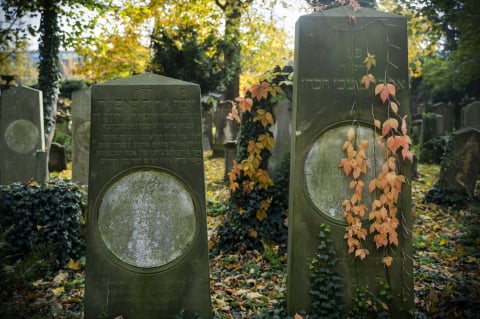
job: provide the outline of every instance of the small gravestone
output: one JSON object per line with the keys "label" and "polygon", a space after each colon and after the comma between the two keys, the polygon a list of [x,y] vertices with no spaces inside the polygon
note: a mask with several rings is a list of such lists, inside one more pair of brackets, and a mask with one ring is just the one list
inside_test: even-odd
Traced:
{"label": "small gravestone", "polygon": [[442,121],[441,125],[442,131],[438,132],[439,136],[447,132],[451,132],[455,127],[455,109],[453,104],[441,103],[437,103],[426,107],[426,112],[438,114],[442,116],[441,121]]}
{"label": "small gravestone", "polygon": [[213,127],[212,104],[211,104],[207,102],[202,102],[202,129],[203,147],[204,151],[209,151],[212,149],[213,139],[212,129]]}
{"label": "small gravestone", "polygon": [[291,140],[291,115],[292,103],[288,100],[286,100],[276,104],[273,108],[273,112],[275,119],[275,124],[270,129],[273,135],[275,142],[270,159],[269,157],[268,170],[270,175],[273,176],[276,171],[281,167],[286,155],[290,152]]}
{"label": "small gravestone", "polygon": [[474,101],[463,108],[462,113],[462,128],[471,127],[479,129],[480,129],[480,101]]}
{"label": "small gravestone", "polygon": [[49,172],[60,172],[66,169],[67,168],[67,164],[65,147],[59,143],[53,142],[50,147],[49,154],[48,164],[48,168]]}
{"label": "small gravestone", "polygon": [[82,184],[88,184],[89,155],[90,143],[90,132],[91,96],[91,89],[89,88],[83,90],[72,92],[72,103],[71,107],[72,113],[72,181]]}
{"label": "small gravestone", "polygon": [[47,160],[44,139],[42,92],[38,90],[20,86],[18,87],[12,87],[2,92],[0,106],[0,184],[8,184],[16,182],[23,182],[33,179],[41,183],[47,181]]}
{"label": "small gravestone", "polygon": [[465,197],[470,197],[474,195],[475,188],[478,177],[480,173],[480,130],[472,127],[467,127],[453,133],[453,148],[446,158],[443,160],[438,183],[438,187],[447,188]]}
{"label": "small gravestone", "polygon": [[205,318],[211,317],[204,183],[200,101],[200,89],[197,85],[149,73],[92,86],[92,99],[89,192],[85,310],[85,318],[98,318],[104,315],[113,318],[120,316],[127,319],[175,318],[184,308],[187,318],[197,314]]}
{"label": "small gravestone", "polygon": [[[397,229],[399,237],[399,247],[389,251],[394,261],[387,270],[382,261],[385,252],[376,249],[372,235],[363,243],[370,253],[363,262],[349,253],[344,237],[347,224],[343,217],[342,200],[352,197],[352,191],[349,187],[350,178],[346,178],[338,163],[346,156],[342,149],[348,130],[354,125],[359,140],[366,139],[370,141],[367,155],[370,160],[369,173],[363,179],[366,186],[373,177],[375,168],[383,162],[383,151],[375,144],[375,131],[371,114],[372,95],[362,87],[361,81],[366,69],[364,60],[368,53],[375,55],[377,64],[372,71],[380,82],[384,77],[387,64],[389,81],[395,82],[400,114],[409,114],[409,106],[406,18],[397,15],[382,13],[363,8],[355,12],[349,7],[340,7],[300,17],[296,24],[294,100],[292,114],[292,143],[289,208],[289,232],[287,294],[287,308],[289,315],[310,311],[312,299],[310,293],[310,262],[317,252],[320,223],[330,227],[330,234],[338,260],[335,269],[342,279],[343,286],[336,291],[343,294],[343,303],[347,306],[346,313],[351,309],[356,288],[368,289],[373,295],[379,295],[379,280],[390,283],[394,299],[389,311],[392,318],[407,318],[413,307],[413,277],[411,230],[411,196],[409,184],[405,184],[399,197],[398,210],[401,214],[401,224]],[[387,106],[375,109],[376,119],[387,119]],[[402,162],[400,169],[409,181],[409,165]],[[366,188],[362,201],[370,207],[371,196]],[[369,228],[368,214],[365,215],[365,228]],[[353,101],[357,104],[359,112],[352,108]]]}
{"label": "small gravestone", "polygon": [[238,123],[233,119],[227,119],[224,129],[224,137],[225,159],[225,165],[224,180],[229,181],[228,174],[233,167],[233,162],[237,156],[237,145]]}
{"label": "small gravestone", "polygon": [[229,101],[223,101],[218,103],[214,112],[214,119],[215,133],[214,137],[215,137],[212,148],[212,157],[225,157],[225,146],[224,148],[225,140],[225,134],[224,130],[227,124],[227,117],[231,110],[232,106]]}

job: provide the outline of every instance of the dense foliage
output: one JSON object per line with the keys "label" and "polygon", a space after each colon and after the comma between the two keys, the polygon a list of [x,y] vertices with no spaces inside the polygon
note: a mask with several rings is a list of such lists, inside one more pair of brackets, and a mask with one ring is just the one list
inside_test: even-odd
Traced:
{"label": "dense foliage", "polygon": [[83,206],[82,201],[85,194],[76,184],[58,180],[53,180],[41,186],[35,182],[23,183],[15,183],[8,185],[0,185],[0,217],[1,227],[5,232],[4,237],[9,246],[9,254],[21,256],[41,246],[50,244],[55,246],[53,256],[62,267],[71,259],[78,259],[85,254]]}
{"label": "dense foliage", "polygon": [[238,149],[237,158],[233,165],[233,169],[229,174],[231,192],[228,204],[228,209],[223,225],[218,233],[219,240],[216,250],[232,251],[244,246],[244,248],[263,250],[262,241],[281,243],[286,248],[287,229],[284,223],[288,204],[288,162],[283,165],[281,171],[277,177],[279,182],[277,187],[268,172],[268,161],[271,156],[274,143],[273,133],[269,129],[274,124],[273,107],[286,94],[282,88],[289,80],[291,69],[287,67],[282,70],[279,68],[275,70],[270,78],[265,79],[259,83],[248,88],[245,97],[237,98],[238,106],[234,105],[231,116],[237,118],[241,123],[238,141]]}

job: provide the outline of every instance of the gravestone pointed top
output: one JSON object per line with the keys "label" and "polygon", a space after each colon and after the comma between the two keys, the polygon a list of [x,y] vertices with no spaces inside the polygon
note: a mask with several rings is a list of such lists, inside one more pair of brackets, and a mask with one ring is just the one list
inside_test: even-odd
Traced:
{"label": "gravestone pointed top", "polygon": [[198,85],[193,83],[187,82],[156,74],[149,72],[144,73],[125,78],[117,79],[98,84],[99,85],[130,85],[128,86],[135,85],[141,86],[146,85]]}

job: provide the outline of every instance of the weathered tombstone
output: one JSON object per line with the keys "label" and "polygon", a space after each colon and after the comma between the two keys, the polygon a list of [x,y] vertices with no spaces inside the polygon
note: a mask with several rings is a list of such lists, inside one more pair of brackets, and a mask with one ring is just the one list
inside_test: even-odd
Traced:
{"label": "weathered tombstone", "polygon": [[479,129],[480,129],[480,101],[474,101],[466,106],[462,111],[462,127],[464,128],[469,127],[473,127]]}
{"label": "weathered tombstone", "polygon": [[475,187],[480,171],[480,130],[472,127],[467,127],[453,133],[453,149],[443,161],[438,182],[439,187],[447,188],[452,190],[456,193],[466,197],[470,197],[474,195]]}
{"label": "weathered tombstone", "polygon": [[202,102],[202,137],[203,147],[204,151],[209,151],[212,149],[213,139],[212,131],[213,125],[212,106],[211,104],[206,102]]}
{"label": "weathered tombstone", "polygon": [[[389,81],[395,81],[400,114],[409,114],[409,106],[406,19],[401,16],[383,13],[363,8],[355,13],[348,7],[340,7],[300,17],[296,24],[294,101],[292,125],[292,143],[289,208],[289,231],[287,293],[287,307],[290,315],[310,310],[312,297],[309,293],[310,272],[309,265],[317,250],[320,224],[328,225],[338,259],[336,270],[343,280],[343,287],[339,288],[348,310],[352,308],[352,299],[356,288],[368,289],[374,295],[379,295],[379,279],[389,283],[394,297],[390,310],[392,318],[407,318],[413,307],[413,276],[411,230],[411,196],[409,184],[405,184],[399,198],[398,207],[401,223],[397,229],[399,237],[399,247],[389,251],[393,259],[392,265],[387,269],[382,262],[384,252],[377,250],[373,241],[373,235],[369,235],[363,244],[371,253],[362,261],[347,252],[347,244],[344,238],[346,223],[343,217],[342,200],[352,197],[352,191],[349,187],[349,180],[338,166],[340,159],[345,157],[342,147],[354,118],[359,139],[369,138],[371,148],[366,152],[372,163],[368,174],[364,180],[365,185],[369,184],[374,168],[382,158],[382,150],[377,148],[374,157],[372,150],[375,143],[371,114],[372,95],[362,87],[358,87],[365,72],[364,60],[368,53],[376,56],[376,66],[372,72],[381,83],[388,61],[397,67],[388,67]],[[386,119],[387,107],[375,108],[376,118]],[[402,162],[400,170],[410,180],[409,165]],[[368,110],[352,114],[353,101],[357,104],[359,110]],[[370,202],[365,189],[364,200],[370,208]],[[369,228],[368,214],[366,214],[364,227]]]}
{"label": "weathered tombstone", "polygon": [[442,116],[441,121],[441,127],[442,131],[437,133],[441,135],[447,132],[451,132],[455,127],[455,110],[453,104],[441,103],[437,103],[426,107],[426,112],[438,114]]}
{"label": "weathered tombstone", "polygon": [[20,86],[18,87],[12,87],[2,92],[0,106],[0,150],[0,184],[9,184],[15,182],[25,182],[32,178],[41,183],[47,181],[47,160],[44,139],[42,92],[38,90]]}
{"label": "weathered tombstone", "polygon": [[435,113],[424,113],[422,116],[421,139],[421,145],[431,140],[444,134],[445,132],[443,124],[443,116],[439,114]]}
{"label": "weathered tombstone", "polygon": [[59,143],[53,142],[51,145],[49,152],[48,167],[49,172],[60,172],[66,169],[67,168],[67,164],[65,147]]}
{"label": "weathered tombstone", "polygon": [[92,86],[91,142],[90,148],[89,203],[85,308],[85,318],[97,318],[104,313],[110,318],[121,316],[126,319],[174,318],[184,308],[186,317],[192,317],[195,312],[206,319],[211,317],[204,183],[200,101],[200,90],[198,85],[148,73]]}
{"label": "weathered tombstone", "polygon": [[71,107],[72,113],[72,181],[82,184],[88,184],[89,160],[90,138],[90,132],[91,96],[91,89],[87,87],[87,89],[76,91],[72,93],[72,103]]}
{"label": "weathered tombstone", "polygon": [[227,124],[227,117],[231,110],[232,104],[228,101],[223,101],[218,103],[214,112],[215,138],[212,148],[212,157],[225,157],[225,150],[224,146],[225,142],[225,135],[224,129]]}
{"label": "weathered tombstone", "polygon": [[289,100],[286,100],[277,104],[273,107],[273,111],[276,122],[270,129],[274,137],[275,142],[274,146],[272,150],[272,154],[269,160],[268,166],[268,170],[271,176],[274,176],[274,172],[280,168],[284,160],[286,155],[290,152],[291,140],[291,120],[292,116],[291,112],[292,104]]}
{"label": "weathered tombstone", "polygon": [[233,167],[233,162],[236,158],[237,154],[237,144],[238,124],[236,120],[227,118],[226,123],[224,129],[224,135],[223,133],[224,138],[225,160],[225,165],[224,180],[229,181],[228,174]]}

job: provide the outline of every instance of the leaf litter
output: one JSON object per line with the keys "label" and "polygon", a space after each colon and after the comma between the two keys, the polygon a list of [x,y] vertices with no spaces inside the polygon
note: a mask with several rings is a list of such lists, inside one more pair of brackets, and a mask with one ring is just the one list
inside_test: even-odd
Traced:
{"label": "leaf litter", "polygon": [[[475,206],[460,210],[455,210],[422,202],[426,192],[434,184],[438,176],[439,167],[435,165],[419,165],[419,177],[412,181],[413,228],[414,266],[415,318],[480,318],[480,272],[479,267],[480,249],[480,208]],[[239,318],[254,318],[283,303],[286,295],[286,255],[279,253],[277,247],[266,247],[264,255],[257,251],[240,250],[235,254],[222,254],[210,257],[210,276],[211,296],[214,318],[228,319]],[[28,288],[13,292],[15,302],[22,305],[25,317],[47,318],[53,316],[57,318],[83,318],[84,277],[84,259],[79,267],[78,261],[72,261],[68,267],[44,278],[29,283]],[[209,158],[205,161],[208,234],[212,241],[228,198],[228,187],[224,181],[224,163],[222,158]]]}

